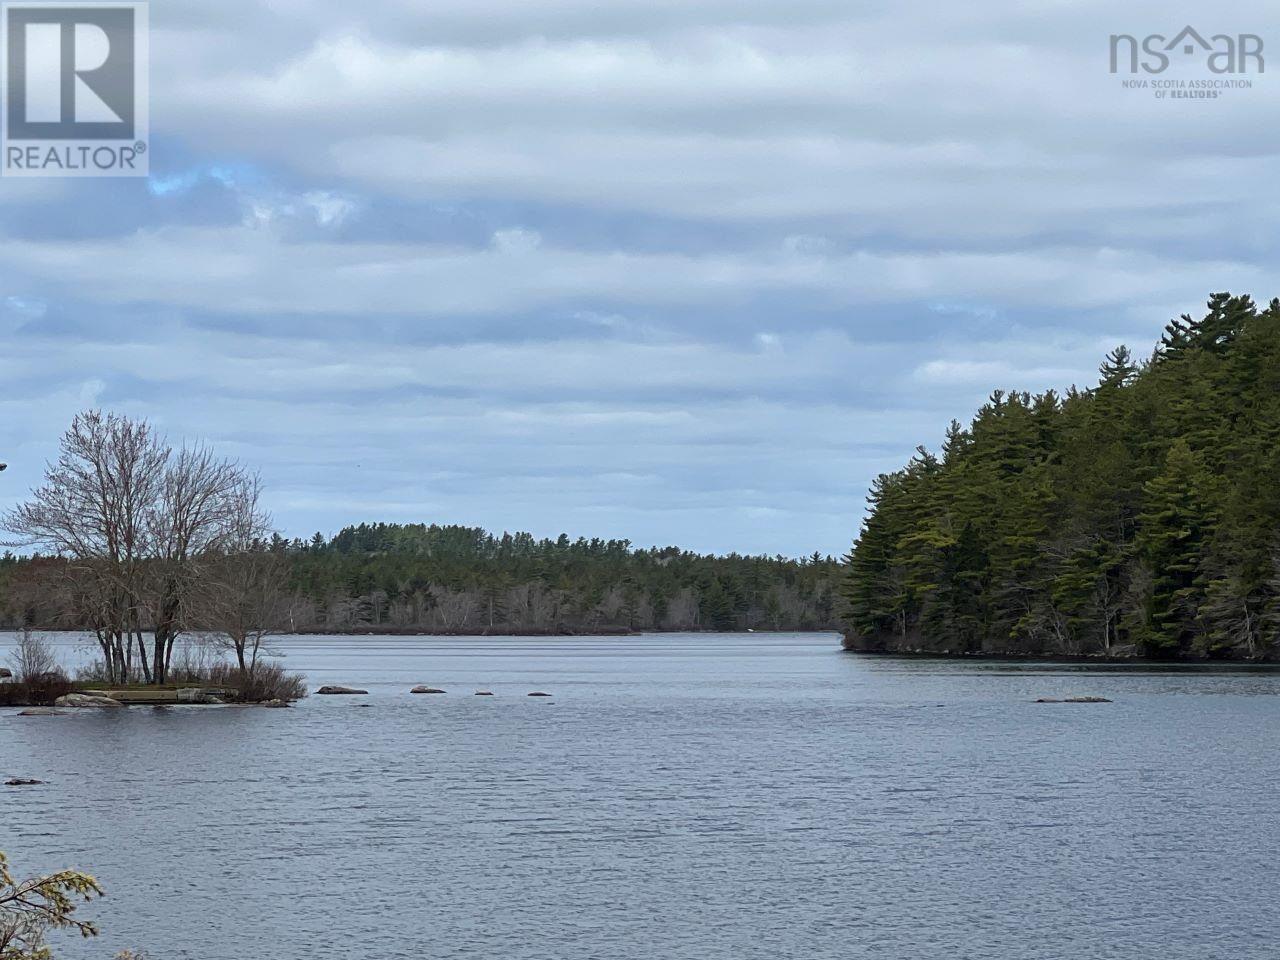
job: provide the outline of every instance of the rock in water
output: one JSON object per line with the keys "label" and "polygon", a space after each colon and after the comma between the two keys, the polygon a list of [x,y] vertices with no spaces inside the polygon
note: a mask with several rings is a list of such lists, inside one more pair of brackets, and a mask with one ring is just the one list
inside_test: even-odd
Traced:
{"label": "rock in water", "polygon": [[1039,698],[1034,702],[1039,703],[1109,703],[1114,702],[1106,698],[1091,696],[1078,696],[1080,697],[1056,698]]}
{"label": "rock in water", "polygon": [[225,700],[211,691],[199,688],[183,688],[176,691],[176,698],[179,703],[185,704],[208,705],[220,705],[225,704]]}
{"label": "rock in water", "polygon": [[44,781],[28,778],[13,778],[5,781],[5,786],[31,786],[44,784]]}
{"label": "rock in water", "polygon": [[369,692],[366,690],[336,685],[327,685],[319,688],[316,692],[319,695],[363,695]]}
{"label": "rock in water", "polygon": [[474,696],[494,696],[493,692],[489,691],[476,691]]}
{"label": "rock in water", "polygon": [[443,694],[447,692],[443,689],[435,688],[423,685],[419,685],[414,687],[410,692],[414,694]]}
{"label": "rock in water", "polygon": [[56,699],[55,706],[66,708],[122,708],[124,704],[109,697],[103,696],[79,693],[70,693]]}
{"label": "rock in water", "polygon": [[552,694],[544,692],[538,691],[527,693],[527,697],[551,697]]}
{"label": "rock in water", "polygon": [[270,700],[264,701],[258,705],[268,708],[290,708],[291,704],[285,700],[279,699],[274,699]]}
{"label": "rock in water", "polygon": [[62,716],[59,712],[53,709],[40,707],[25,709],[16,715],[22,717],[34,717],[57,716]]}

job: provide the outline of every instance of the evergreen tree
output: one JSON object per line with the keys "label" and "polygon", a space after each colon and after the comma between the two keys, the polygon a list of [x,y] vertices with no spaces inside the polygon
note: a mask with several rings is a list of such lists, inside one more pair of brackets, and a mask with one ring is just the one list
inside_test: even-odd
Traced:
{"label": "evergreen tree", "polygon": [[967,427],[951,422],[938,461],[921,448],[905,469],[878,478],[871,490],[868,515],[850,556],[843,593],[848,607],[847,644],[855,649],[1079,655],[1219,656],[1261,659],[1280,655],[1280,300],[1260,310],[1249,297],[1215,293],[1200,320],[1187,315],[1169,323],[1150,361],[1139,363],[1123,345],[1105,355],[1096,387],[1036,395],[995,390]]}

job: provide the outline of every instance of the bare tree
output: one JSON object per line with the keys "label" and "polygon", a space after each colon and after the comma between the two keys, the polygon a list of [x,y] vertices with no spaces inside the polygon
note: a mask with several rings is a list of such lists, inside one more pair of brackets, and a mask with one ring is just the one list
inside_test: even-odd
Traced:
{"label": "bare tree", "polygon": [[465,629],[470,619],[477,611],[477,599],[464,590],[455,590],[441,586],[431,588],[435,601],[434,612],[438,615],[440,623],[445,630],[456,631]]}
{"label": "bare tree", "polygon": [[188,616],[187,601],[198,589],[202,558],[224,553],[244,524],[239,512],[244,503],[242,492],[249,480],[242,468],[230,461],[217,459],[206,447],[184,448],[172,454],[157,496],[146,517],[153,553],[140,596],[153,631],[152,674],[158,684],[167,676],[175,641],[186,627]]}
{"label": "bare tree", "polygon": [[253,677],[268,637],[280,632],[287,616],[286,588],[289,570],[282,558],[261,547],[220,557],[205,563],[195,600],[195,613],[197,622],[213,631],[214,642],[234,655],[242,675],[246,680]]}
{"label": "bare tree", "polygon": [[[176,638],[186,629],[188,600],[196,590],[202,558],[223,554],[240,532],[245,486],[250,481],[243,469],[199,446],[174,449],[145,422],[91,410],[77,416],[63,438],[59,459],[47,467],[44,481],[27,502],[5,514],[2,525],[17,537],[10,545],[37,546],[66,559],[67,587],[97,636],[109,680],[123,683],[134,675],[135,664],[147,682],[164,683]],[[151,650],[146,649],[145,631],[152,634]]]}
{"label": "bare tree", "polygon": [[91,623],[103,652],[109,675],[115,680],[128,680],[134,640],[146,660],[136,603],[143,562],[148,553],[148,512],[160,492],[169,452],[154,436],[148,423],[91,410],[77,416],[63,438],[59,459],[47,467],[44,485],[34,491],[30,500],[5,514],[4,526],[19,538],[13,545],[37,545],[71,561],[69,572],[81,582],[80,594],[91,598]]}
{"label": "bare tree", "polygon": [[15,677],[20,682],[29,682],[54,673],[61,673],[61,668],[58,659],[49,643],[43,636],[24,629],[19,636],[15,647],[8,658]]}
{"label": "bare tree", "polygon": [[260,482],[257,477],[241,475],[230,498],[226,536],[219,552],[204,550],[192,597],[192,614],[197,622],[211,631],[215,643],[234,654],[243,680],[250,680],[255,675],[265,639],[279,631],[287,616],[286,590],[288,579],[288,567],[281,556],[269,549],[270,519],[260,505]]}

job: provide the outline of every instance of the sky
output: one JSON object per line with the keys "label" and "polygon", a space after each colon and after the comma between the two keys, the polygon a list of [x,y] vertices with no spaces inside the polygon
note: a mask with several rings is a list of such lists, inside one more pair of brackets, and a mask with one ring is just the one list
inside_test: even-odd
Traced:
{"label": "sky", "polygon": [[[1170,317],[1198,310],[1212,290],[1277,296],[1278,78],[1269,72],[1213,100],[1163,99],[1108,72],[1110,34],[1255,33],[1280,54],[1280,8],[1262,3],[979,2],[970,4],[844,0],[434,0],[430,3],[166,0],[151,6],[151,176],[147,179],[0,179],[0,461],[0,509],[17,502],[38,479],[75,412],[92,406],[150,419],[175,441],[202,441],[260,471],[277,527],[292,537],[363,521],[454,523],[728,552],[843,554],[856,534],[872,477],[905,463],[919,443],[936,448],[951,418],[967,420],[991,391],[1091,385],[1103,353],[1122,341],[1145,355]],[[1175,61],[1163,79],[1212,77],[1195,58]]]}

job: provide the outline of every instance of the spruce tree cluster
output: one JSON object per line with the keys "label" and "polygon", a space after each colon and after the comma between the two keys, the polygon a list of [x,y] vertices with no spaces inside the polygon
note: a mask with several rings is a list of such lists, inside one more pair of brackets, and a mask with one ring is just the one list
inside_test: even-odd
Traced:
{"label": "spruce tree cluster", "polygon": [[1170,323],[1150,359],[1138,363],[1123,345],[1106,355],[1097,385],[1060,394],[995,391],[966,429],[954,420],[938,455],[921,447],[904,469],[877,477],[869,496],[870,511],[851,554],[843,592],[848,602],[847,647],[867,651],[1115,657],[1273,659],[1280,655],[1280,299],[1261,310],[1248,296],[1213,295],[1201,320],[1186,315]]}

